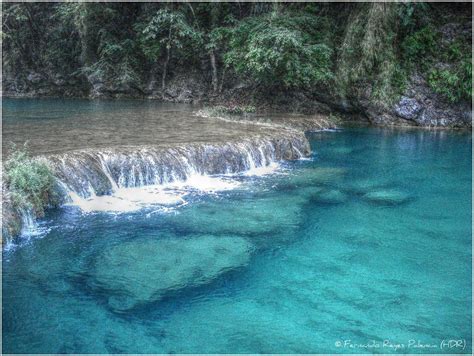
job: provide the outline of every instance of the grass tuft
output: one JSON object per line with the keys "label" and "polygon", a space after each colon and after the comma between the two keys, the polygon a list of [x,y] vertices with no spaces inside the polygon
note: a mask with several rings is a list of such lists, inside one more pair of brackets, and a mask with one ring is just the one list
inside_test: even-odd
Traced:
{"label": "grass tuft", "polygon": [[36,216],[40,217],[44,215],[45,207],[59,204],[59,196],[55,190],[55,179],[47,162],[41,159],[30,157],[26,147],[18,148],[14,146],[4,166],[4,176],[6,187],[10,193],[10,197],[13,207],[18,210],[33,210]]}

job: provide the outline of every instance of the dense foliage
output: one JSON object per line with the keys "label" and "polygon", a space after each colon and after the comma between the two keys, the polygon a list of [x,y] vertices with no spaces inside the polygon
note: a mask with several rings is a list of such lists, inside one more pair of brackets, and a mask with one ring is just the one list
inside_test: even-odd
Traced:
{"label": "dense foliage", "polygon": [[47,206],[56,204],[58,198],[55,192],[55,179],[49,167],[44,161],[30,157],[26,149],[18,149],[14,148],[4,166],[4,175],[5,183],[8,188],[13,205],[16,209],[21,210],[31,211],[37,216],[43,216],[44,210]]}
{"label": "dense foliage", "polygon": [[451,22],[470,21],[470,6],[461,4],[451,6],[431,3],[180,3],[67,3],[3,3],[3,33],[4,73],[39,73],[55,82],[76,80],[88,86],[100,83],[111,84],[123,91],[132,89],[142,93],[152,87],[164,93],[169,76],[185,68],[204,72],[214,92],[221,92],[230,77],[239,77],[259,88],[286,90],[325,91],[341,97],[356,95],[361,91],[368,92],[371,99],[386,104],[403,92],[411,75],[418,72],[424,75],[432,89],[452,102],[471,99],[471,33],[446,39],[441,28]]}
{"label": "dense foliage", "polygon": [[320,82],[326,82],[332,77],[331,66],[332,49],[321,40],[318,35],[319,22],[317,17],[298,12],[287,14],[281,14],[277,12],[272,12],[264,16],[252,17],[243,21],[233,29],[230,45],[230,49],[226,54],[226,63],[232,66],[239,73],[246,74],[256,79],[260,83],[267,86],[280,85],[287,87],[309,87]]}

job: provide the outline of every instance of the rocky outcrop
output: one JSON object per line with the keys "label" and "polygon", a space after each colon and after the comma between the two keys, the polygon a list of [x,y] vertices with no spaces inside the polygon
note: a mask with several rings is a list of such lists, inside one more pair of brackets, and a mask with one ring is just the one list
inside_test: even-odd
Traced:
{"label": "rocky outcrop", "polygon": [[103,150],[80,150],[49,156],[48,160],[56,177],[61,181],[63,187],[81,196],[100,195],[110,194],[115,187],[133,187],[162,184],[177,181],[183,181],[196,174],[203,175],[225,174],[241,172],[257,167],[264,167],[275,161],[301,159],[310,153],[309,144],[303,133],[299,132],[288,131],[278,135],[261,138],[243,139],[238,141],[221,144],[192,144],[167,148],[151,147],[118,148]]}
{"label": "rocky outcrop", "polygon": [[379,190],[374,190],[367,193],[363,195],[363,199],[367,200],[367,201],[375,204],[386,205],[398,205],[403,204],[411,200],[412,198],[408,193],[394,189],[377,189]]}
{"label": "rocky outcrop", "polygon": [[470,103],[463,102],[454,104],[448,102],[442,97],[434,92],[428,85],[424,77],[418,74],[411,77],[410,82],[405,92],[393,106],[387,109],[374,106],[369,103],[365,108],[365,113],[372,123],[380,125],[404,125],[443,128],[464,128],[471,127],[472,113],[472,109]]}
{"label": "rocky outcrop", "polygon": [[159,88],[155,82],[154,85],[148,85],[145,94],[147,98],[154,99],[163,99],[167,101],[179,103],[193,103],[207,101],[210,94],[211,96],[209,83],[210,84],[203,74],[195,70],[193,71],[181,72],[176,74],[169,78],[164,92],[162,92],[160,86]]}
{"label": "rocky outcrop", "polygon": [[[423,75],[419,73],[413,74],[409,80],[405,91],[393,105],[380,104],[371,99],[370,85],[361,88],[348,97],[341,97],[331,94],[329,90],[321,88],[312,93],[300,91],[275,91],[271,94],[240,80],[234,76],[229,76],[223,89],[217,93],[212,92],[209,79],[198,70],[190,69],[176,72],[169,76],[165,91],[162,92],[160,84],[153,77],[138,83],[107,80],[96,75],[63,77],[63,76],[30,71],[13,77],[5,73],[3,80],[3,95],[7,97],[78,97],[101,98],[146,98],[181,103],[201,103],[244,105],[251,103],[255,104],[259,111],[265,110],[307,113],[322,113],[337,112],[345,115],[346,119],[361,121],[365,120],[376,125],[417,126],[443,128],[471,128],[472,109],[470,102],[451,103],[431,89]],[[461,31],[457,26],[448,26],[444,32],[447,37],[452,36],[452,32]]]}
{"label": "rocky outcrop", "polygon": [[2,79],[3,83],[3,96],[8,97],[86,97],[89,93],[89,88],[84,77],[76,74],[66,77],[59,74],[44,73],[36,71],[27,71],[14,75],[4,70]]}
{"label": "rocky outcrop", "polygon": [[68,80],[59,77],[52,81],[38,73],[30,73],[24,78],[4,78],[4,96],[11,97],[79,97],[102,98],[144,98],[162,100],[179,103],[232,103],[244,104],[255,101],[259,110],[265,109],[311,113],[318,112],[322,113],[337,112],[343,114],[346,119],[369,122],[376,125],[411,126],[446,128],[471,128],[472,109],[470,103],[464,102],[452,104],[448,102],[440,95],[433,92],[422,75],[417,74],[412,76],[406,90],[396,103],[389,107],[378,105],[364,95],[348,98],[336,98],[323,93],[313,96],[303,92],[295,93],[275,94],[270,97],[254,92],[251,87],[244,90],[237,88],[230,88],[217,95],[212,94],[206,79],[195,73],[182,73],[171,78],[164,93],[159,88],[134,86],[129,83],[106,83],[99,78],[89,77],[86,83],[76,78]]}

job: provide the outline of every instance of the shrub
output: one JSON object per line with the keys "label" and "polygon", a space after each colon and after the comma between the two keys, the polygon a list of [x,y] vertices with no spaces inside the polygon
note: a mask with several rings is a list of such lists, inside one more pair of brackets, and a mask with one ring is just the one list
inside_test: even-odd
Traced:
{"label": "shrub", "polygon": [[43,216],[45,208],[49,205],[56,205],[58,202],[58,194],[54,191],[55,183],[55,179],[50,168],[46,162],[40,159],[30,157],[26,148],[20,149],[14,147],[7,160],[4,165],[5,181],[8,190],[10,191],[12,204],[17,210],[33,210],[36,216]]}
{"label": "shrub", "polygon": [[342,117],[337,113],[335,113],[331,112],[328,117],[329,122],[335,125],[342,125],[344,121]]}
{"label": "shrub", "polygon": [[464,100],[471,101],[472,91],[472,71],[470,41],[459,37],[447,44],[441,40],[439,32],[435,30],[432,26],[428,25],[422,29],[413,33],[405,38],[402,43],[402,48],[405,67],[408,73],[417,68],[420,69],[427,79],[429,86],[437,93],[441,95],[451,103],[455,103]]}
{"label": "shrub", "polygon": [[435,92],[440,94],[446,98],[450,102],[455,103],[464,100],[470,100],[472,95],[472,64],[469,62],[465,62],[452,68],[440,70],[441,69],[433,69],[428,76],[428,82],[430,86]]}
{"label": "shrub", "polygon": [[427,26],[422,29],[406,37],[403,41],[401,45],[405,60],[409,66],[413,66],[417,64],[421,60],[425,61],[430,58],[434,56],[438,49],[439,33],[431,26]]}
{"label": "shrub", "polygon": [[369,96],[370,100],[380,106],[389,106],[399,95],[398,89],[403,81],[400,75],[397,64],[398,60],[396,27],[397,23],[397,9],[394,4],[382,3],[366,3],[358,5],[348,18],[345,32],[340,45],[337,64],[337,79],[335,84],[336,94],[340,96],[353,96],[362,93]]}

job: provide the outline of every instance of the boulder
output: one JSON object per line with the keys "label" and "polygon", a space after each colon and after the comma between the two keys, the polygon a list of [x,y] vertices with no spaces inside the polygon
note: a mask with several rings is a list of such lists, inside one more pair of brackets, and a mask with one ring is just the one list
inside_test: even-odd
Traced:
{"label": "boulder", "polygon": [[249,260],[253,247],[245,238],[233,236],[220,237],[205,235],[182,238],[175,237],[163,239],[149,240],[137,240],[123,243],[115,246],[97,256],[90,284],[93,288],[103,291],[108,297],[109,306],[115,311],[125,311],[146,303],[155,302],[171,292],[208,283],[228,270],[246,265]]}
{"label": "boulder", "polygon": [[[396,121],[397,117],[403,120],[408,124],[414,124],[420,126],[443,127],[467,127],[471,126],[471,113],[470,102],[462,102],[454,104],[449,102],[439,94],[435,93],[428,84],[426,79],[423,75],[415,73],[410,78],[404,95],[393,108],[393,115],[386,123],[391,120]],[[444,63],[437,63],[438,67],[442,67]]]}
{"label": "boulder", "polygon": [[376,190],[368,193],[363,196],[364,199],[373,203],[385,205],[397,205],[402,204],[407,202],[411,199],[410,195],[404,192],[394,189],[388,189],[384,190]]}
{"label": "boulder", "polygon": [[42,74],[36,72],[32,72],[27,75],[27,79],[30,83],[37,84],[46,79],[44,77]]}
{"label": "boulder", "polygon": [[395,111],[397,115],[403,118],[408,120],[412,120],[416,119],[422,109],[422,107],[415,98],[402,97],[399,102],[395,105]]}

